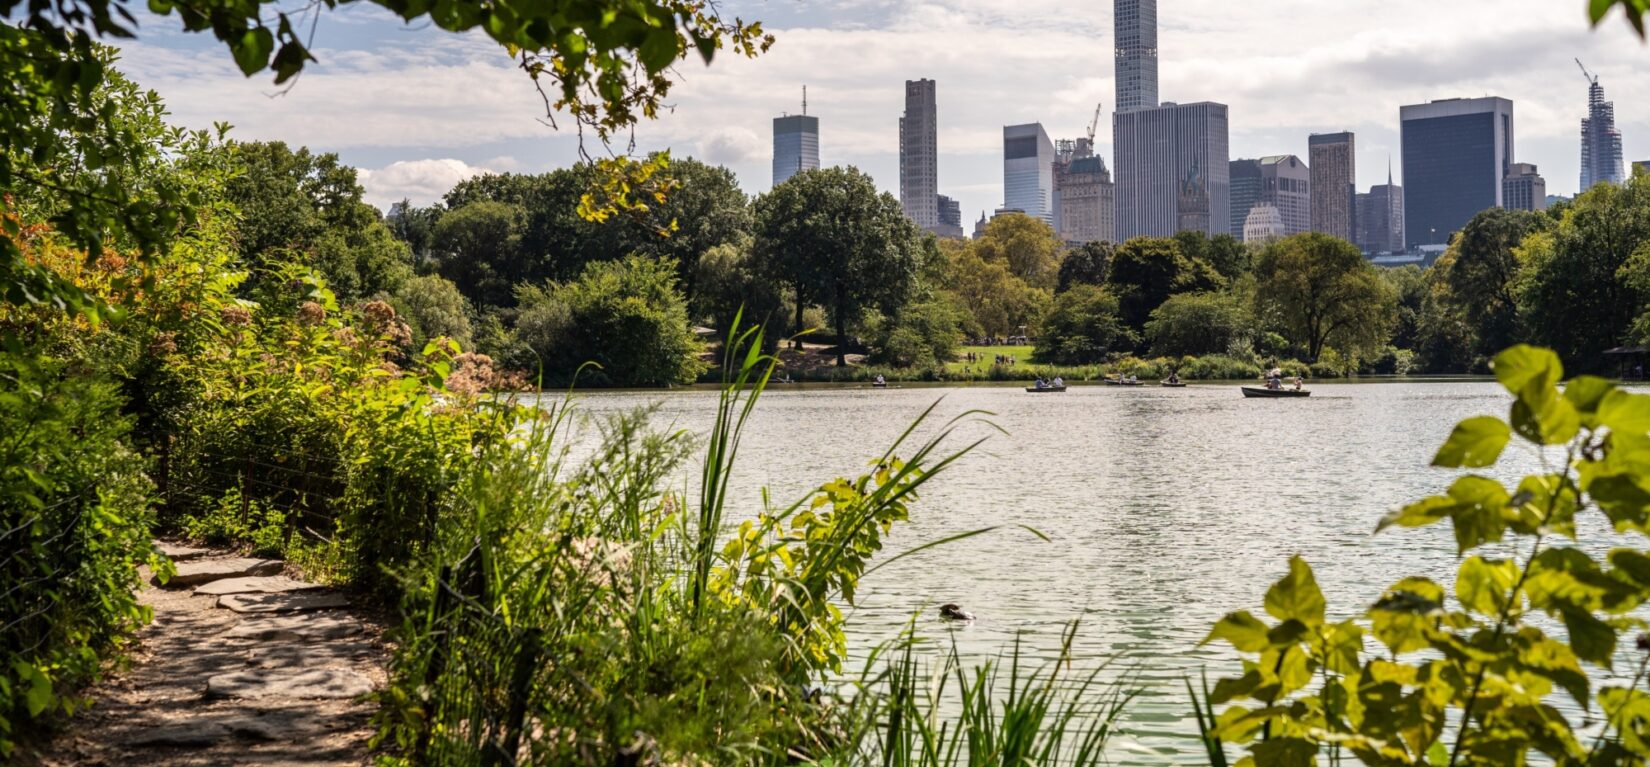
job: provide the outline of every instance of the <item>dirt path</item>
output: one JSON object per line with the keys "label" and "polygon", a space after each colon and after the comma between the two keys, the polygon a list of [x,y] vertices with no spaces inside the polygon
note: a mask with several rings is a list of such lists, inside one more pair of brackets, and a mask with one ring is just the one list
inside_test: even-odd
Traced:
{"label": "dirt path", "polygon": [[146,587],[139,599],[154,609],[155,621],[139,631],[130,666],[92,690],[93,707],[76,715],[67,728],[32,761],[47,767],[75,765],[254,765],[307,767],[368,764],[373,705],[362,697],[383,685],[387,654],[375,626],[347,607],[342,595],[279,575],[281,563],[163,544],[177,563],[179,575],[167,588]]}

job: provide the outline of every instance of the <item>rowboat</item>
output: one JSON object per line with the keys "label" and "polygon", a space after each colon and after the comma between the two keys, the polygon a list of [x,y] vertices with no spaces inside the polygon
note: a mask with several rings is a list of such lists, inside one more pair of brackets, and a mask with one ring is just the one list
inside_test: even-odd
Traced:
{"label": "rowboat", "polygon": [[1107,378],[1104,382],[1108,385],[1119,386],[1139,386],[1143,383],[1137,380],[1133,381]]}
{"label": "rowboat", "polygon": [[1026,387],[1025,391],[1029,393],[1057,393],[1066,391],[1066,386],[1062,385],[1060,386],[1030,387]]}
{"label": "rowboat", "polygon": [[1310,390],[1304,389],[1292,389],[1288,388],[1272,389],[1263,387],[1241,386],[1244,397],[1265,398],[1304,397],[1310,396]]}
{"label": "rowboat", "polygon": [[1174,388],[1185,387],[1186,383],[1182,381],[1177,381],[1173,382],[1166,380],[1160,381],[1160,386]]}

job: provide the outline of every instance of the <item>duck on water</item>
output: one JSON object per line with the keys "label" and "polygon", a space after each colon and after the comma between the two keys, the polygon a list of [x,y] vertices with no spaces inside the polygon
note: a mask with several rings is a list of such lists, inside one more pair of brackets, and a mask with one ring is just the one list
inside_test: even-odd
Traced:
{"label": "duck on water", "polygon": [[965,611],[956,604],[952,603],[948,603],[940,606],[940,613],[942,618],[948,620],[972,622],[976,617],[971,613]]}

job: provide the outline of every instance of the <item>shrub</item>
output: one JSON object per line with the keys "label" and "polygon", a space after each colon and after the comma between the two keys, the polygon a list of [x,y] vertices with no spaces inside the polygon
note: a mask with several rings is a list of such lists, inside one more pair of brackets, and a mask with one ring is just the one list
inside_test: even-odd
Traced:
{"label": "shrub", "polygon": [[1154,355],[1199,355],[1225,352],[1234,341],[1247,333],[1252,322],[1248,312],[1235,296],[1225,293],[1187,293],[1171,296],[1153,311],[1145,327],[1145,336]]}
{"label": "shrub", "polygon": [[1265,372],[1260,365],[1249,361],[1221,355],[1207,355],[1199,357],[1188,358],[1178,372],[1181,378],[1196,380],[1253,380]]}
{"label": "shrub", "polygon": [[[1495,357],[1494,374],[1514,398],[1507,420],[1481,415],[1459,422],[1432,462],[1450,470],[1494,467],[1515,434],[1543,459],[1544,469],[1510,486],[1481,474],[1460,475],[1443,493],[1400,507],[1381,520],[1375,530],[1450,523],[1461,559],[1452,589],[1420,575],[1400,579],[1357,617],[1335,621],[1309,565],[1297,556],[1264,598],[1268,621],[1244,611],[1230,613],[1216,624],[1204,642],[1227,641],[1244,657],[1242,674],[1220,680],[1197,704],[1206,746],[1216,764],[1225,764],[1225,743],[1236,743],[1259,764],[1309,765],[1325,752],[1332,764],[1348,755],[1365,764],[1525,764],[1535,759],[1563,765],[1639,764],[1650,756],[1643,730],[1650,701],[1645,669],[1649,640],[1624,641],[1646,625],[1637,612],[1650,598],[1650,558],[1640,537],[1650,531],[1650,396],[1623,391],[1604,379],[1578,376],[1560,392],[1561,364],[1551,350],[1516,345]],[[1578,546],[1578,521],[1590,513],[1625,538],[1607,553],[1597,540]],[[1588,714],[1577,723],[1553,704],[1562,695]],[[1565,627],[1563,640],[1548,633],[1557,624]]]}
{"label": "shrub", "polygon": [[1051,310],[1044,319],[1034,352],[1039,361],[1061,364],[1091,364],[1103,361],[1112,350],[1133,346],[1133,335],[1118,318],[1118,300],[1102,288],[1079,284],[1055,297]]}
{"label": "shrub", "polygon": [[890,320],[884,320],[877,329],[872,345],[871,361],[903,368],[933,368],[955,356],[962,334],[959,329],[962,319],[951,305],[941,300],[907,304]]}

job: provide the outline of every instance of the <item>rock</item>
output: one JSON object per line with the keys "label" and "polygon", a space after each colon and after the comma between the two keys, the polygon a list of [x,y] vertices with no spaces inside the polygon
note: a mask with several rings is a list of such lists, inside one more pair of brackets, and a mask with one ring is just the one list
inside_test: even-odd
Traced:
{"label": "rock", "polygon": [[268,576],[280,573],[284,566],[280,561],[236,557],[232,558],[188,561],[176,565],[176,574],[162,585],[157,577],[152,579],[155,584],[170,588],[193,586],[223,579],[247,576]]}
{"label": "rock", "polygon": [[365,675],[346,669],[322,668],[305,670],[271,669],[255,669],[221,674],[210,677],[207,683],[207,696],[212,697],[320,699],[345,699],[358,697],[373,691],[373,684]]}
{"label": "rock", "polygon": [[191,547],[176,543],[163,541],[155,541],[154,544],[159,551],[174,562],[197,559],[210,553],[209,549]]}
{"label": "rock", "polygon": [[195,588],[195,594],[219,596],[229,594],[262,593],[284,593],[325,588],[321,585],[306,582],[279,575],[229,578],[213,581]]}
{"label": "rock", "polygon": [[227,638],[266,640],[310,640],[337,639],[362,632],[360,624],[349,618],[326,614],[298,614],[251,618],[243,621],[222,635]]}
{"label": "rock", "polygon": [[239,613],[272,613],[295,612],[341,608],[349,606],[345,595],[334,592],[295,593],[255,594],[231,594],[218,597],[217,606]]}
{"label": "rock", "polygon": [[126,742],[127,745],[165,747],[204,747],[212,745],[223,739],[228,733],[227,729],[215,722],[187,722],[144,728],[134,733]]}

